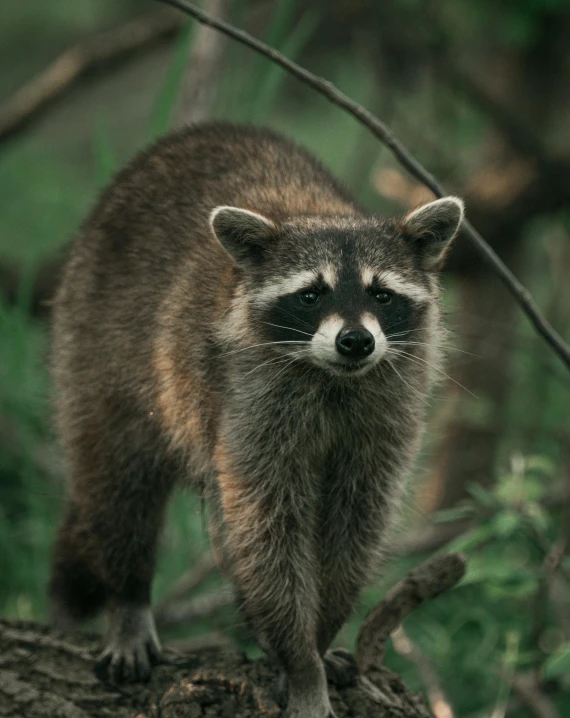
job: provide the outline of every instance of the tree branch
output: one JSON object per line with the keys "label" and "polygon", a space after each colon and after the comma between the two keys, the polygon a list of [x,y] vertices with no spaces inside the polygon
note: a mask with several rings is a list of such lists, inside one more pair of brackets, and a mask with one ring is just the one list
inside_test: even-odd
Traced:
{"label": "tree branch", "polygon": [[117,28],[94,35],[84,42],[67,49],[49,65],[46,69],[15,93],[4,107],[0,109],[0,142],[13,137],[23,130],[51,104],[84,75],[109,63],[131,55],[136,52],[166,39],[175,33],[180,27],[182,23],[179,17],[168,12],[154,12],[146,16],[129,22]]}
{"label": "tree branch", "polygon": [[188,595],[193,593],[216,571],[216,565],[212,554],[208,551],[182,576],[171,586],[167,594],[155,608],[155,614],[159,614],[170,605],[188,597]]}
{"label": "tree branch", "polygon": [[234,605],[235,597],[232,588],[225,586],[216,591],[185,600],[169,603],[163,606],[159,611],[155,611],[155,617],[158,628],[175,626],[184,623],[188,623],[211,616],[215,614],[222,609]]}
{"label": "tree branch", "polygon": [[440,684],[439,678],[433,666],[420,649],[410,638],[402,626],[392,633],[392,639],[395,650],[404,658],[414,665],[423,684],[433,713],[436,718],[456,718],[453,709]]}
{"label": "tree branch", "polygon": [[[217,20],[184,0],[158,0],[181,10],[202,23],[218,30],[267,57],[323,96],[329,101],[350,113],[388,147],[402,165],[415,177],[430,189],[438,198],[447,194],[443,186],[410,153],[396,137],[388,126],[360,105],[341,92],[330,82],[315,75],[249,34],[227,23]],[[540,311],[529,292],[508,268],[467,219],[463,221],[463,230],[482,257],[499,277],[539,333],[570,370],[570,347],[554,329]]]}
{"label": "tree branch", "polygon": [[405,617],[425,601],[433,599],[454,586],[464,575],[467,559],[461,554],[453,553],[440,555],[422,564],[412,571],[389,592],[383,601],[370,612],[361,627],[358,635],[355,657],[361,671],[365,675],[372,669],[382,665],[388,639],[391,633],[398,627]]}
{"label": "tree branch", "polygon": [[512,684],[514,690],[536,718],[561,718],[560,714],[550,699],[545,694],[541,692],[539,683],[535,674],[531,673],[517,674],[513,677]]}
{"label": "tree branch", "polygon": [[[202,26],[196,36],[191,49],[186,74],[179,93],[179,100],[174,123],[175,128],[202,121],[209,118],[215,95],[216,80],[222,65],[226,40],[225,36]],[[229,0],[210,0],[207,7],[208,11],[221,18],[225,17],[228,12]]]}

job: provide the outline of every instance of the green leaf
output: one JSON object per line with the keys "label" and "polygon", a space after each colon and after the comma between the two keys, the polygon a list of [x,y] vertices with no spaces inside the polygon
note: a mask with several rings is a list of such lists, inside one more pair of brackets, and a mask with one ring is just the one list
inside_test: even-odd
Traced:
{"label": "green leaf", "polygon": [[552,519],[548,512],[540,505],[536,503],[530,503],[525,506],[525,515],[537,532],[542,533],[549,529]]}
{"label": "green leaf", "polygon": [[494,516],[491,522],[492,529],[497,536],[504,538],[511,536],[520,526],[522,519],[521,515],[517,512],[509,509],[505,509]]}
{"label": "green leaf", "polygon": [[475,500],[479,504],[487,508],[497,508],[497,501],[493,494],[479,484],[474,482],[470,482],[467,489],[470,494]]}
{"label": "green leaf", "polygon": [[570,642],[566,642],[559,647],[554,654],[547,659],[543,667],[543,675],[545,679],[550,680],[561,676],[570,675]]}
{"label": "green leaf", "polygon": [[470,503],[465,503],[456,507],[435,512],[431,517],[431,520],[435,523],[443,523],[452,522],[471,517],[475,513],[474,506]]}
{"label": "green leaf", "polygon": [[[252,115],[255,120],[262,119],[267,113],[276,100],[279,91],[284,81],[288,76],[287,72],[273,63],[267,63],[266,71],[259,83],[252,109]],[[314,33],[320,18],[320,13],[313,8],[305,12],[288,38],[282,45],[282,53],[292,60],[296,59]]]}
{"label": "green leaf", "polygon": [[532,455],[534,456],[527,457],[525,461],[527,471],[534,471],[542,474],[548,477],[553,477],[556,471],[556,466],[550,457],[539,455]]}
{"label": "green leaf", "polygon": [[472,550],[482,543],[493,537],[493,532],[489,524],[483,524],[476,527],[452,541],[448,546],[448,551],[468,551]]}

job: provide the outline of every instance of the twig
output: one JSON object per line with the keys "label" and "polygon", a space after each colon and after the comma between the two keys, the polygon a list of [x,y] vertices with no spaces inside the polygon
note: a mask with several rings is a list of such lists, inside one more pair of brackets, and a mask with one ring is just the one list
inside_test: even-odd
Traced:
{"label": "twig", "polygon": [[213,574],[216,569],[216,565],[213,557],[210,552],[206,552],[196,563],[195,565],[174,583],[169,592],[157,605],[155,609],[155,615],[160,615],[162,612],[167,611],[169,606],[174,603],[179,601],[193,592],[208,578]]}
{"label": "twig", "polygon": [[[338,90],[332,83],[317,76],[287,58],[279,52],[245,32],[227,23],[217,20],[184,0],[158,0],[184,11],[202,23],[218,30],[269,58],[333,103],[350,113],[365,126],[388,147],[402,165],[415,177],[428,187],[438,198],[447,194],[444,188],[409,152],[395,136],[389,127],[360,105]],[[535,328],[570,370],[570,347],[554,329],[540,311],[529,292],[501,260],[468,220],[463,220],[463,229],[479,253],[505,285]]]}
{"label": "twig", "polygon": [[[180,95],[174,123],[174,127],[180,127],[208,119],[215,94],[216,79],[221,67],[225,45],[225,36],[201,25],[192,46],[185,78],[180,89]],[[229,0],[209,0],[207,11],[222,19],[227,15]]]}
{"label": "twig", "polygon": [[397,630],[392,633],[392,640],[395,650],[403,657],[414,664],[425,688],[430,705],[435,718],[454,718],[454,711],[442,688],[438,677],[433,667],[426,657],[415,643],[411,640],[401,625]]}
{"label": "twig", "polygon": [[536,676],[533,672],[524,674],[516,674],[512,680],[512,686],[523,702],[537,718],[561,718],[560,714],[550,699],[541,692],[539,684]]}
{"label": "twig", "polygon": [[461,553],[440,555],[414,569],[406,578],[399,582],[369,614],[359,630],[355,657],[360,669],[363,674],[382,664],[389,636],[399,625],[405,617],[425,601],[430,600],[453,587],[465,573],[466,559]]}
{"label": "twig", "polygon": [[223,608],[232,605],[234,601],[234,595],[232,590],[227,586],[214,592],[196,597],[186,601],[182,601],[170,604],[163,608],[161,612],[155,614],[156,622],[159,628],[192,621],[199,618],[204,618],[213,615]]}
{"label": "twig", "polygon": [[16,92],[4,107],[0,109],[0,142],[14,136],[40,115],[43,110],[86,74],[104,65],[129,56],[136,52],[166,39],[175,33],[182,24],[180,17],[167,12],[154,12],[146,16],[127,23],[115,29],[92,36],[85,41],[66,50],[42,72]]}
{"label": "twig", "polygon": [[511,701],[511,693],[515,672],[515,667],[518,656],[520,640],[520,636],[515,632],[507,632],[506,639],[506,646],[502,669],[500,673],[501,677],[497,698],[493,709],[490,718],[505,718]]}

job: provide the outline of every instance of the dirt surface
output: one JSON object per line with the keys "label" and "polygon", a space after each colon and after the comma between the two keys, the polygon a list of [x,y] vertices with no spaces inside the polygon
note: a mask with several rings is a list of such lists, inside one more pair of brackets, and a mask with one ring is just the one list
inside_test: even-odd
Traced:
{"label": "dirt surface", "polygon": [[[244,654],[216,649],[205,649],[195,653],[166,652],[164,664],[156,667],[150,683],[117,687],[101,683],[92,673],[94,658],[101,648],[100,637],[91,635],[62,636],[39,624],[0,619],[0,716],[31,718],[249,718],[256,716],[281,716],[282,712],[278,702],[278,670],[268,659],[250,661]],[[331,702],[338,718],[432,718],[421,698],[407,690],[399,677],[382,668],[358,679],[357,685],[339,690],[330,685]]]}

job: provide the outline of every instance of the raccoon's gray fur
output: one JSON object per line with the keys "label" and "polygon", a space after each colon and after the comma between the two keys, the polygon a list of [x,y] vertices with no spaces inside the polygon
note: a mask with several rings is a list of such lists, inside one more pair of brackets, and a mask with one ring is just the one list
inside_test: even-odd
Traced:
{"label": "raccoon's gray fur", "polygon": [[73,246],[54,305],[52,370],[57,389],[57,425],[70,470],[69,500],[56,546],[50,590],[55,618],[61,625],[107,608],[109,640],[98,670],[115,681],[144,679],[161,651],[149,607],[156,546],[168,497],[175,482],[192,482],[210,502],[212,543],[218,559],[232,579],[244,611],[262,646],[280,662],[288,681],[288,717],[321,718],[332,715],[325,678],[325,653],[353,607],[361,588],[375,576],[403,482],[418,447],[431,368],[438,363],[439,323],[437,269],[462,219],[462,202],[454,197],[435,201],[397,221],[367,215],[308,153],[272,132],[211,123],[167,137],[128,165],[105,192]]}

